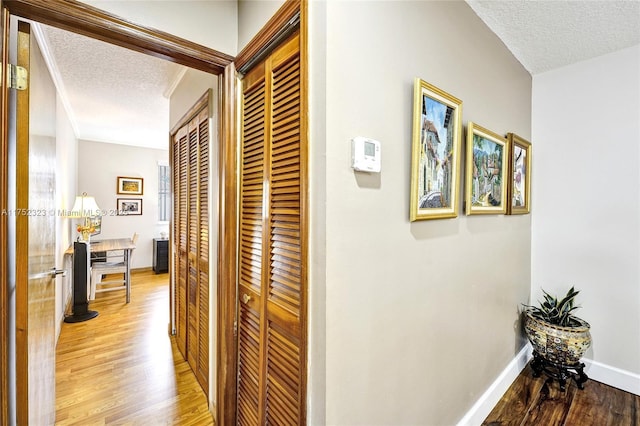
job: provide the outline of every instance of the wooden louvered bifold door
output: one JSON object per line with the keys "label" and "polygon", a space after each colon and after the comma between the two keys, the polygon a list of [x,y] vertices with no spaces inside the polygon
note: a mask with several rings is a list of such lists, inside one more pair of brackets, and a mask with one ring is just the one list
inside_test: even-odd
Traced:
{"label": "wooden louvered bifold door", "polygon": [[178,348],[194,372],[205,393],[208,393],[209,361],[209,180],[210,172],[209,141],[210,137],[208,104],[205,104],[188,123],[178,130],[173,139],[174,173],[174,237],[177,242],[174,263],[174,281],[176,285],[176,337]]}
{"label": "wooden louvered bifold door", "polygon": [[239,293],[242,298],[238,311],[238,414],[237,419],[239,425],[258,425],[260,390],[260,363],[263,356],[260,352],[261,332],[260,328],[261,306],[261,290],[263,278],[262,264],[263,240],[263,207],[265,128],[265,89],[264,64],[260,64],[244,77],[242,142],[241,153],[242,157],[241,176],[239,248]]}
{"label": "wooden louvered bifold door", "polygon": [[305,322],[306,271],[302,227],[304,223],[301,195],[305,190],[301,128],[301,89],[299,35],[295,34],[278,48],[263,62],[252,69],[243,79],[241,168],[240,179],[240,216],[238,342],[238,383],[237,418],[240,425],[286,425],[305,424],[306,329]]}
{"label": "wooden louvered bifold door", "polygon": [[188,134],[187,127],[182,127],[173,138],[173,176],[174,210],[173,224],[174,230],[174,262],[173,272],[175,287],[175,317],[176,339],[177,345],[180,351],[186,359],[187,325],[186,321],[187,315],[187,222],[188,200],[187,182],[188,164]]}

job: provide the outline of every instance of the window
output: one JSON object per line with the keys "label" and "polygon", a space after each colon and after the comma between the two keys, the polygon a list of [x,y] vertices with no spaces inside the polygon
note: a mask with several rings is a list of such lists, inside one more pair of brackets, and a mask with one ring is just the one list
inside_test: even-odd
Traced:
{"label": "window", "polygon": [[162,222],[169,222],[171,210],[170,197],[170,169],[168,164],[159,164],[158,167],[158,220]]}

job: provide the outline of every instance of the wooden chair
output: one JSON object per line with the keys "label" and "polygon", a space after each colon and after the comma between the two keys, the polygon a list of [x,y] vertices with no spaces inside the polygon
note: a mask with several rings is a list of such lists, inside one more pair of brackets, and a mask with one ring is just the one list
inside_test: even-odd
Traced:
{"label": "wooden chair", "polygon": [[[91,269],[90,289],[89,300],[95,300],[95,296],[96,292],[112,291],[119,290],[126,290],[126,281],[125,277],[126,271],[126,266],[124,257],[124,253],[115,256],[111,256],[111,258],[119,258],[119,260],[111,263],[108,256],[105,262],[96,262],[92,264]],[[115,280],[111,279],[107,281],[102,281],[102,276],[108,274],[123,274],[121,280]],[[131,239],[132,243],[136,244],[138,238],[138,234],[134,233]],[[133,251],[132,249],[129,261],[131,262],[133,255]],[[113,284],[122,284],[117,286]]]}

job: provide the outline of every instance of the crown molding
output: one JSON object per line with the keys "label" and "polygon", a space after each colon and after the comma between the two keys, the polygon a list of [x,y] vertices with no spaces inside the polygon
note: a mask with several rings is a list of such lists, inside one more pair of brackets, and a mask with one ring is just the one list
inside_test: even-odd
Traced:
{"label": "crown molding", "polygon": [[50,74],[56,88],[57,93],[66,112],[76,139],[80,139],[80,134],[75,117],[68,98],[65,86],[54,57],[51,51],[49,42],[42,28],[41,24],[33,22],[31,25],[32,30]]}
{"label": "crown molding", "polygon": [[187,67],[181,67],[174,75],[171,82],[168,86],[163,93],[163,96],[168,99],[169,99],[177,87],[184,77],[187,71]]}

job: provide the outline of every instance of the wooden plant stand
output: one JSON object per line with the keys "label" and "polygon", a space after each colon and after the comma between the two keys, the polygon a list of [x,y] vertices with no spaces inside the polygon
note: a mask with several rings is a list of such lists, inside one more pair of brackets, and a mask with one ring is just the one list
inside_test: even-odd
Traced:
{"label": "wooden plant stand", "polygon": [[538,352],[534,350],[531,365],[534,372],[533,377],[539,377],[541,373],[545,373],[550,378],[558,380],[561,391],[565,391],[567,379],[573,379],[579,389],[583,390],[584,388],[583,384],[588,380],[588,376],[584,372],[585,364],[580,362],[569,365],[555,363],[545,359]]}

